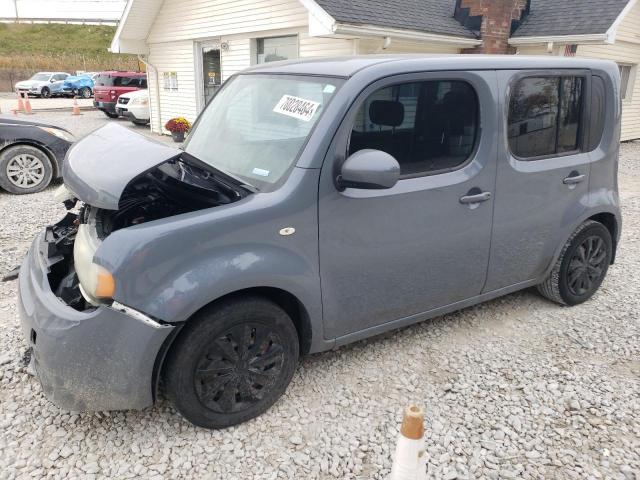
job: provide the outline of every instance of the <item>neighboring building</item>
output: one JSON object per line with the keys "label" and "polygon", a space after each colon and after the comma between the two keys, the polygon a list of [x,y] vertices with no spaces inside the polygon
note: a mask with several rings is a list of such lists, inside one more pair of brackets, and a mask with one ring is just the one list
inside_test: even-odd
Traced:
{"label": "neighboring building", "polygon": [[[625,99],[623,139],[640,138],[640,80],[635,82],[635,73],[640,62],[640,7],[635,0],[569,0],[561,2],[550,0],[388,0],[376,2],[365,0],[207,0],[129,0],[111,46],[113,52],[140,54],[148,65],[153,131],[160,132],[168,119],[181,114],[193,120],[224,80],[245,68],[257,63],[302,57],[387,53],[517,53],[587,55],[614,59],[620,63],[628,94]],[[539,29],[552,25],[558,28],[548,34]]]}

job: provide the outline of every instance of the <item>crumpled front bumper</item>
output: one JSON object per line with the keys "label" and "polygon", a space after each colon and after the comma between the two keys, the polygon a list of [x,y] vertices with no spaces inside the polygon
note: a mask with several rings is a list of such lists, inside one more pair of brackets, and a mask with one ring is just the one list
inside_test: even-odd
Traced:
{"label": "crumpled front bumper", "polygon": [[48,246],[43,233],[36,237],[20,269],[18,301],[23,333],[32,350],[35,369],[45,394],[56,405],[71,411],[140,409],[153,404],[153,387],[154,365],[163,345],[175,326],[146,321],[143,315],[132,316],[107,305],[85,311],[78,311],[65,304],[51,289],[47,275],[49,269],[58,259],[48,256]]}

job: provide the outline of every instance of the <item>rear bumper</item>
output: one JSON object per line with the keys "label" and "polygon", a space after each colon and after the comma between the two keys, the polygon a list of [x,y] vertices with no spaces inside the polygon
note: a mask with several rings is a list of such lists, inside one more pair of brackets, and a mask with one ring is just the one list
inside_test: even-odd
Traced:
{"label": "rear bumper", "polygon": [[65,409],[74,411],[136,409],[147,407],[153,403],[153,386],[154,364],[164,342],[175,326],[150,323],[109,306],[104,306],[84,311],[78,311],[65,304],[51,289],[47,275],[49,269],[60,258],[47,254],[51,249],[43,232],[34,241],[21,267],[19,278],[18,302],[23,334],[33,351],[33,358],[36,372],[45,394],[53,403]]}
{"label": "rear bumper", "polygon": [[112,113],[116,114],[116,103],[114,102],[108,102],[96,101],[94,100],[93,104],[95,108]]}

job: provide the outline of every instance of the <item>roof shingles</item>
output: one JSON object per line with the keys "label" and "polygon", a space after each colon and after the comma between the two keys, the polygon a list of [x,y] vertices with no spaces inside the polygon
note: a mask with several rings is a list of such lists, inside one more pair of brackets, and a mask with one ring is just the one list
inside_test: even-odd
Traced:
{"label": "roof shingles", "polygon": [[453,18],[455,6],[455,0],[353,0],[349,1],[341,0],[315,0],[321,7],[338,22],[359,25],[371,25],[411,30],[467,38],[475,38],[474,34]]}
{"label": "roof shingles", "polygon": [[521,37],[557,36],[605,33],[625,7],[629,0],[532,0],[529,14],[512,36]]}

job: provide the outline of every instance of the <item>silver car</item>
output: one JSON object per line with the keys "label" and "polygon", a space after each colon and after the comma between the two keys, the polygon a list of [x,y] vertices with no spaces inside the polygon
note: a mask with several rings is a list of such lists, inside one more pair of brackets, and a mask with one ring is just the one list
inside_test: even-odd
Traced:
{"label": "silver car", "polygon": [[19,301],[23,332],[44,392],[54,402],[69,411],[144,408],[153,403],[160,382],[179,412],[193,423],[208,428],[227,427],[260,415],[281,396],[293,376],[299,355],[326,350],[533,286],[549,299],[565,306],[585,302],[597,291],[615,257],[621,226],[616,177],[620,129],[619,69],[614,62],[570,58],[474,55],[445,57],[373,56],[274,63],[254,67],[228,80],[199,117],[182,150],[154,142],[112,123],[71,147],[62,170],[66,187],[59,195],[70,210],[66,217],[36,236],[19,272]]}
{"label": "silver car", "polygon": [[64,81],[70,74],[63,72],[40,72],[33,75],[29,80],[18,82],[15,85],[15,90],[24,95],[36,96],[44,98],[63,94],[62,86]]}

